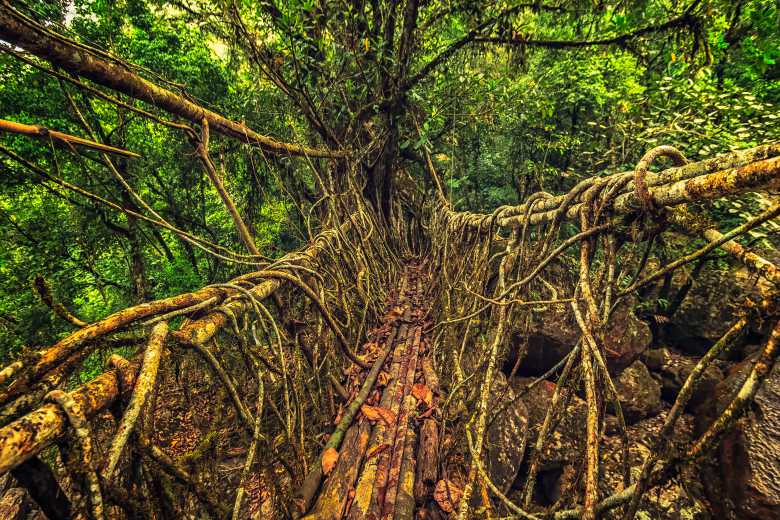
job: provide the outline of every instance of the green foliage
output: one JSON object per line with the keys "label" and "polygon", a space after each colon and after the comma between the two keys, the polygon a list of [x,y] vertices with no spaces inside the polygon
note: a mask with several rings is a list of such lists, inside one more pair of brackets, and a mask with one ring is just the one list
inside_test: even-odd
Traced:
{"label": "green foliage", "polygon": [[[41,348],[72,332],[73,327],[55,317],[31,290],[30,281],[37,274],[44,275],[54,288],[56,299],[85,321],[94,321],[135,302],[186,292],[237,273],[237,267],[224,264],[170,234],[107,209],[41,180],[21,165],[0,154],[0,364],[14,356],[22,345]],[[89,137],[68,99],[68,94],[101,140],[142,154],[142,159],[114,161],[134,190],[163,216],[182,229],[232,249],[243,251],[226,210],[208,181],[184,136],[97,98],[90,97],[7,54],[0,54],[0,117]],[[121,56],[154,81],[168,80],[200,102],[224,113],[266,123],[271,119],[254,108],[275,98],[279,107],[279,93],[258,84],[222,59],[201,30],[144,1],[122,2],[84,1],[71,4],[25,3],[29,13],[58,24],[55,29]],[[129,208],[138,208],[94,152],[70,153],[47,142],[14,135],[2,135],[0,143],[46,171]],[[238,201],[248,199],[256,184],[262,181],[266,203],[250,224],[256,229],[258,246],[272,256],[287,219],[287,203],[282,202],[279,184],[269,177],[270,171],[250,175],[246,149],[213,138],[222,153],[216,162],[225,162],[226,183]],[[134,257],[142,264],[145,294],[141,296],[131,282]],[[97,357],[87,372],[99,370]]]}
{"label": "green foliage", "polygon": [[[656,0],[636,2],[546,2],[497,17],[517,1],[422,2],[406,59],[396,52],[404,35],[404,2],[396,2],[395,25],[388,34],[375,25],[390,19],[389,2],[343,4],[332,0],[250,1],[77,0],[73,2],[24,0],[19,8],[63,34],[122,58],[137,74],[282,141],[319,143],[361,151],[361,184],[373,178],[381,147],[393,147],[391,169],[404,169],[421,181],[427,179],[421,156],[429,148],[456,208],[489,211],[540,190],[561,194],[586,177],[631,169],[646,150],[660,144],[673,144],[694,160],[780,138],[780,14],[774,0],[710,0],[695,4],[695,25],[648,31],[615,44],[566,47],[544,45],[548,42],[599,40],[656,27],[679,16],[687,6]],[[245,271],[246,267],[221,261],[169,233],[44,182],[20,164],[0,154],[0,363],[17,354],[21,346],[45,347],[73,329],[53,316],[30,290],[30,278],[41,273],[52,283],[57,299],[83,319],[91,322],[132,303],[191,290]],[[177,227],[234,251],[244,251],[232,222],[185,135],[84,92],[6,54],[0,52],[0,117],[89,137],[82,116],[99,140],[140,153],[143,158],[116,161],[116,166],[137,194]],[[276,257],[307,239],[305,217],[324,191],[323,180],[343,174],[343,166],[303,159],[274,158],[212,133],[211,154],[263,254]],[[43,140],[3,134],[0,144],[50,173],[130,209],[140,206],[93,152],[72,153]],[[727,229],[769,204],[764,196],[715,203],[709,215]],[[444,51],[495,16],[484,35],[514,40],[513,46],[472,42],[438,62]],[[777,235],[777,223],[770,223],[750,237],[765,246]],[[407,89],[406,82],[430,62],[438,65]],[[100,88],[165,119],[171,115]]]}
{"label": "green foliage", "polygon": [[[780,139],[780,97],[776,59],[780,22],[776,3],[767,1],[742,2],[736,18],[736,4],[711,2],[706,7],[705,39],[711,44],[705,49],[681,38],[669,40],[657,34],[623,46],[594,46],[574,50],[485,47],[458,57],[425,99],[430,106],[431,127],[443,128],[439,166],[445,173],[454,200],[458,206],[486,210],[504,203],[514,203],[538,189],[562,193],[584,177],[631,170],[644,152],[660,143],[673,145],[695,160]],[[624,33],[647,24],[648,17],[664,18],[665,7],[658,2],[642,2],[640,7],[624,6],[594,24],[592,39]],[[541,14],[527,18],[523,31],[552,40],[584,40],[576,25],[562,23],[552,15]],[[727,226],[742,222],[731,217],[762,207],[747,200],[741,213],[725,202],[711,215]]]}

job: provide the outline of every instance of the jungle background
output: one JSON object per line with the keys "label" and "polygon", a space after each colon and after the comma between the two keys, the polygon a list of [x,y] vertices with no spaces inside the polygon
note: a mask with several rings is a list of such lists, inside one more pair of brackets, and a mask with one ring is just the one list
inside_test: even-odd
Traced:
{"label": "jungle background", "polygon": [[[648,149],[672,144],[692,162],[780,140],[780,4],[772,0],[561,0],[545,2],[295,0],[63,1],[20,0],[2,5],[196,104],[280,141],[353,154],[350,161],[273,150],[212,132],[208,155],[254,240],[258,260],[272,262],[311,243],[317,232],[342,225],[364,203],[334,203],[358,185],[377,224],[362,241],[397,238],[398,220],[415,221],[438,197],[434,167],[452,211],[490,213],[502,206],[520,204],[539,191],[563,195],[585,179],[632,171]],[[197,124],[83,78],[0,38],[0,119],[40,126],[134,152],[138,157],[106,156],[23,135],[0,133],[0,367],[22,359],[79,331],[40,296],[46,294],[87,325],[128,307],[197,290],[248,273],[246,242],[204,166],[196,135],[181,126]],[[667,359],[641,358],[654,375],[634,372],[619,384],[638,397],[657,387],[657,403],[626,401],[635,435],[656,430],[693,364],[724,334],[737,293],[756,293],[759,282],[726,254],[713,253],[682,275],[665,277],[663,287],[639,291],[625,323],[649,322],[653,354],[671,357],[688,368],[668,381]],[[294,353],[278,354],[281,365],[290,360],[292,390],[269,384],[267,399],[279,404],[265,428],[272,441],[262,458],[269,473],[247,485],[253,514],[291,516],[291,497],[343,408]],[[395,263],[359,266],[321,273],[345,283],[326,295],[353,345],[367,338],[389,292],[375,283],[395,284]],[[159,418],[166,444],[193,473],[209,475],[209,456],[230,465],[247,432],[229,430],[239,419],[216,407],[214,423],[187,415],[189,431],[169,434],[183,409]],[[766,190],[690,206],[698,216],[726,231],[777,205],[777,192]],[[655,269],[707,242],[672,233],[651,238],[648,247],[627,243],[631,256],[619,282],[635,282],[646,263]],[[113,353],[132,358],[143,337],[135,330],[91,350],[60,386],[71,390],[103,373]],[[468,451],[454,440],[479,402],[476,390],[454,403],[448,438],[451,474],[466,473]],[[331,374],[353,376],[328,346],[337,343],[320,320],[305,350]],[[739,243],[776,262],[780,225],[775,217],[737,238]],[[552,364],[530,358],[517,373],[518,338],[508,333],[496,374],[541,377]],[[298,343],[300,322],[282,318],[286,312],[312,322],[318,314],[288,291],[273,311]],[[735,355],[719,364],[718,384],[739,363],[758,352],[767,330],[753,326]],[[718,515],[720,510],[693,504],[676,487],[665,506],[670,518]],[[486,351],[498,314],[464,327]],[[198,508],[170,491],[159,517],[173,517]],[[438,365],[446,391],[462,387],[455,363]],[[561,288],[571,281],[563,271],[575,272],[579,255],[572,248],[560,258]],[[473,268],[486,293],[498,285],[488,263]],[[439,356],[456,359],[458,332],[445,333]],[[134,216],[153,212],[178,232]],[[537,503],[548,507],[562,498],[543,489]],[[251,378],[235,376],[240,389],[255,398]],[[447,296],[450,306],[434,317],[446,322],[449,311],[467,312]],[[191,387],[212,382],[202,365]],[[564,221],[561,236],[575,236],[578,226]],[[477,359],[465,362],[476,375],[484,371]],[[220,484],[232,491],[240,470]],[[759,518],[767,509],[753,505],[744,508]],[[219,393],[209,386],[200,405]],[[91,192],[87,198],[61,181]],[[560,480],[557,468],[542,477]]]}

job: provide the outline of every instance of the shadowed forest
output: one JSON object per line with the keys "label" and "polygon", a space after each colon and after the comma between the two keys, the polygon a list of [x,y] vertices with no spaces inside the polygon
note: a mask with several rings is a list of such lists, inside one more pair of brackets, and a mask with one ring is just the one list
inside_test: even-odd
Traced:
{"label": "shadowed forest", "polygon": [[776,0],[0,0],[0,518],[12,520],[324,519],[341,520],[780,519],[780,13]]}

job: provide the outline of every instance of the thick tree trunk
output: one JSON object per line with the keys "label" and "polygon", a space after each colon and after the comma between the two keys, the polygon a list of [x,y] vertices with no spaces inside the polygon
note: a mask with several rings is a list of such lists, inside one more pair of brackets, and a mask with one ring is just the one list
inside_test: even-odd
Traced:
{"label": "thick tree trunk", "polygon": [[[373,167],[369,169],[364,194],[386,223],[391,221],[392,211],[392,199],[394,188],[393,175],[399,153],[399,145],[398,132],[395,117],[386,113],[383,117],[383,124],[386,135],[386,140]],[[380,136],[385,132],[379,132]]]}

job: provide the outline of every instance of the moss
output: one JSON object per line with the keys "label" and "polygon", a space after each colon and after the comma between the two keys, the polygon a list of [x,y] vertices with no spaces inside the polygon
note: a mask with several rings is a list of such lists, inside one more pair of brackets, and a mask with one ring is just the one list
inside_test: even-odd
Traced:
{"label": "moss", "polygon": [[214,449],[216,448],[219,438],[219,432],[216,430],[212,430],[205,435],[193,450],[178,457],[177,462],[183,465],[195,465]]}

